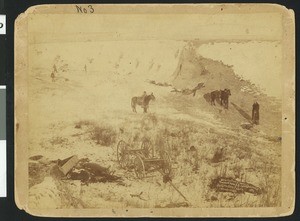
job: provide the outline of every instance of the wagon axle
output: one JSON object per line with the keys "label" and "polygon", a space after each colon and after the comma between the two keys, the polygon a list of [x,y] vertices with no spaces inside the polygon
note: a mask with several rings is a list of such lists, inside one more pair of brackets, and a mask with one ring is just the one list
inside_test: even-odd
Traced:
{"label": "wagon axle", "polygon": [[147,173],[153,172],[161,170],[163,174],[171,174],[171,161],[169,155],[166,151],[161,152],[159,157],[154,157],[154,149],[151,142],[146,138],[142,143],[140,149],[130,149],[130,145],[126,143],[126,142],[122,140],[118,143],[117,150],[117,159],[120,165],[124,169],[128,169],[133,168],[137,178],[141,179],[145,177]]}

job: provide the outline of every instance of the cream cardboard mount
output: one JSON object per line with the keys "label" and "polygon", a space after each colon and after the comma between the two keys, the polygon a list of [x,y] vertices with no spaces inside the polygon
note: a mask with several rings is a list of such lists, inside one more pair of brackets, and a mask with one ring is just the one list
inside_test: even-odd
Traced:
{"label": "cream cardboard mount", "polygon": [[44,5],[31,7],[15,20],[15,200],[18,207],[35,216],[68,217],[267,217],[286,216],[293,213],[295,197],[295,27],[293,11],[279,5],[261,4],[105,5],[88,4],[84,5]]}

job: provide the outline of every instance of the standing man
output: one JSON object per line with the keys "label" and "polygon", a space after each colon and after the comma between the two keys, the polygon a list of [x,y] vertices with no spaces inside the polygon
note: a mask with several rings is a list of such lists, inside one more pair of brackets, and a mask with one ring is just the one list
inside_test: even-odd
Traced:
{"label": "standing man", "polygon": [[252,110],[252,120],[253,124],[254,124],[258,125],[259,123],[259,105],[257,101],[255,102],[254,102]]}
{"label": "standing man", "polygon": [[53,70],[51,74],[51,77],[53,83],[55,80],[55,74],[58,73],[56,65],[54,63],[53,68]]}
{"label": "standing man", "polygon": [[55,77],[54,70],[51,74],[52,83],[53,82],[55,81]]}
{"label": "standing man", "polygon": [[53,73],[58,73],[56,65],[54,63],[53,68]]}
{"label": "standing man", "polygon": [[144,102],[144,99],[147,95],[146,91],[144,91],[141,97]]}
{"label": "standing man", "polygon": [[146,91],[144,91],[142,97],[141,95],[142,107],[144,107],[144,100],[147,95]]}

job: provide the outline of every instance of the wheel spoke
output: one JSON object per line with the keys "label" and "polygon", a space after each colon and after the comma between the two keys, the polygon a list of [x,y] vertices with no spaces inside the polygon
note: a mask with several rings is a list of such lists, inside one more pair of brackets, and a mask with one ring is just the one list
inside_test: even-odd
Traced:
{"label": "wheel spoke", "polygon": [[153,157],[152,144],[148,139],[145,139],[142,143],[141,148],[143,151],[143,153],[146,158],[150,158]]}
{"label": "wheel spoke", "polygon": [[145,175],[145,170],[144,163],[141,157],[137,155],[134,161],[134,170],[137,177],[137,178],[141,178],[140,179],[144,177]]}
{"label": "wheel spoke", "polygon": [[122,140],[120,141],[119,142],[117,146],[117,159],[122,168],[126,167],[128,163],[127,160],[128,160],[127,147],[127,143]]}

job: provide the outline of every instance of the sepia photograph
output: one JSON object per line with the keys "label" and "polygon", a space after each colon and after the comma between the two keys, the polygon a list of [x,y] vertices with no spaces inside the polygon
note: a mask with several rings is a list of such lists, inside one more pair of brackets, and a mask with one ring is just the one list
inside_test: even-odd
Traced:
{"label": "sepia photograph", "polygon": [[81,5],[44,5],[31,7],[17,18],[15,25],[15,176],[16,205],[30,214],[41,216],[140,217],[216,217],[283,216],[293,213],[295,196],[295,153],[295,71],[294,12],[280,5],[264,4],[104,5]]}

